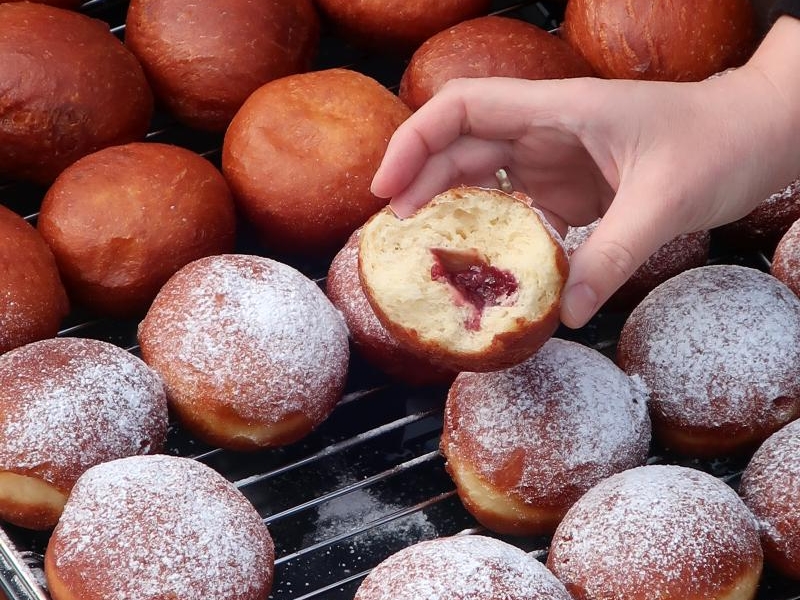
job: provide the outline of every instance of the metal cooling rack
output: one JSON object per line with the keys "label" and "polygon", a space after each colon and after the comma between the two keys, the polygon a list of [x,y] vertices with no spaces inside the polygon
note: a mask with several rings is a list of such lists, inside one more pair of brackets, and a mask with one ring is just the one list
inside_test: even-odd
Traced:
{"label": "metal cooling rack", "polygon": [[[267,523],[276,545],[275,583],[270,597],[274,600],[350,600],[363,577],[379,562],[392,553],[420,540],[463,533],[486,533],[462,507],[438,450],[446,388],[410,388],[392,383],[353,354],[345,396],[329,419],[307,438],[288,447],[245,455],[206,446],[171,426],[166,453],[194,457],[222,473],[249,498]],[[44,588],[42,565],[48,535],[7,526],[0,530],[0,590],[11,600],[50,600]],[[324,35],[316,68],[345,66],[362,71],[394,89],[404,68],[403,62],[360,53]],[[59,335],[98,338],[136,352],[136,322],[98,319],[78,311],[68,317]],[[221,137],[186,130],[161,114],[156,116],[147,139],[185,146],[218,163]],[[602,314],[578,332],[563,330],[557,335],[584,343],[611,356],[625,315]],[[559,12],[543,2],[494,1],[491,12],[522,18],[550,31],[558,25]],[[34,223],[44,190],[27,184],[0,184],[0,201]],[[81,7],[82,12],[107,21],[118,36],[123,37],[126,0],[90,0]],[[767,574],[758,600],[800,600],[800,585]],[[712,473],[735,485],[744,466],[743,460],[723,460],[710,463],[682,462]],[[503,538],[542,559],[547,556],[548,538]],[[322,284],[327,264],[286,260]],[[738,262],[768,269],[765,257],[721,257],[720,262]],[[244,232],[240,250],[252,250],[252,242]],[[675,462],[667,457],[652,455],[649,462]]]}

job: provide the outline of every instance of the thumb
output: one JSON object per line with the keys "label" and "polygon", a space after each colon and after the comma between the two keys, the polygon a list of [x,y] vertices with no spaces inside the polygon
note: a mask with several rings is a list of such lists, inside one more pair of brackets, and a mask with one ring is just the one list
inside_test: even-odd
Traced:
{"label": "thumb", "polygon": [[570,271],[562,298],[561,319],[564,325],[571,328],[582,327],[621,285],[654,253],[673,236],[671,231],[665,231],[665,223],[659,215],[640,210],[634,210],[644,196],[630,196],[621,189],[594,232],[570,257]]}

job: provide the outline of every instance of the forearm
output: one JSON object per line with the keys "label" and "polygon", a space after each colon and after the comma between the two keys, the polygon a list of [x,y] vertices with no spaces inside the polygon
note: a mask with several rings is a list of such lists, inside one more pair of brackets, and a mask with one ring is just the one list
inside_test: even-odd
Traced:
{"label": "forearm", "polygon": [[795,177],[800,176],[800,154],[797,150],[797,138],[800,133],[800,19],[782,15],[777,20],[757,50],[742,70],[762,75],[766,81],[766,87],[760,92],[774,95],[776,101],[774,114],[770,115],[772,126],[778,130],[774,132],[775,138],[782,147],[775,148],[777,156],[779,151],[789,164],[787,168],[794,170],[788,174]]}

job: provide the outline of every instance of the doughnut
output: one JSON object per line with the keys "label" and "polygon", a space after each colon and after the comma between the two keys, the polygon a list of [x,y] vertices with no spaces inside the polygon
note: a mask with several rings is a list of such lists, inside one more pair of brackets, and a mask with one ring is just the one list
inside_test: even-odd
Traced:
{"label": "doughnut", "polygon": [[207,600],[266,600],[272,585],[274,562],[274,546],[269,533],[260,516],[238,489],[211,468],[187,458],[156,455],[114,460],[91,468],[78,480],[47,546],[44,565],[47,582],[53,600]]}
{"label": "doughnut", "polygon": [[372,78],[348,69],[330,69],[285,77],[265,84],[252,94],[237,113],[226,132],[222,152],[222,169],[241,211],[266,247],[282,255],[328,256],[335,254],[354,230],[388,202],[371,194],[370,185],[393,132],[412,112],[395,95]]}
{"label": "doughnut", "polygon": [[323,14],[334,26],[337,33],[346,41],[371,50],[387,53],[409,53],[434,34],[461,21],[479,16],[489,9],[492,0],[440,0],[436,2],[425,0],[317,0],[317,5]]}
{"label": "doughnut", "polygon": [[235,450],[251,450],[288,444],[308,434],[328,416],[341,396],[347,374],[349,355],[347,329],[341,316],[316,284],[288,265],[267,258],[245,255],[220,255],[196,260],[179,270],[160,291],[140,325],[138,335],[143,359],[164,378],[169,406],[186,429],[207,443]]}
{"label": "doughnut", "polygon": [[436,366],[404,349],[388,332],[376,316],[365,295],[359,279],[358,270],[359,229],[351,235],[344,247],[336,254],[329,268],[326,285],[326,293],[333,304],[342,314],[349,331],[352,343],[366,361],[387,374],[395,380],[416,386],[451,383],[457,373]]}
{"label": "doughnut", "polygon": [[755,519],[732,489],[714,476],[687,467],[652,465],[632,469],[612,476],[596,485],[572,506],[555,532],[546,564],[562,582],[575,600],[648,600],[652,599],[711,600],[749,600],[754,597],[762,570],[763,560]]}
{"label": "doughnut", "polygon": [[537,350],[554,332],[559,322],[560,295],[568,272],[568,262],[559,237],[540,213],[523,201],[497,190],[472,187],[460,187],[441,193],[410,217],[401,220],[386,206],[363,226],[360,236],[359,267],[361,282],[368,299],[380,321],[403,346],[441,366],[458,371],[486,371],[509,367],[523,361]]}
{"label": "doughnut", "polygon": [[569,43],[586,58],[599,76],[608,79],[636,79],[670,81],[699,81],[727,68],[743,64],[752,52],[756,38],[754,12],[750,0],[708,0],[701,2],[694,0],[628,0],[622,5],[616,0],[569,0],[560,32]]}
{"label": "doughnut", "polygon": [[593,71],[586,61],[563,40],[528,22],[513,18],[494,16],[483,16],[460,23],[438,33],[427,40],[415,51],[402,77],[398,95],[412,110],[416,110],[426,102],[450,80],[462,77],[511,77],[529,79],[556,79],[574,77],[593,76]]}
{"label": "doughnut", "polygon": [[105,149],[84,157],[66,169],[49,189],[42,203],[37,228],[52,250],[72,299],[98,314],[126,317],[144,314],[160,288],[180,267],[199,257],[233,251],[236,220],[231,194],[220,172],[207,160],[188,150],[175,146],[156,143],[133,143]]}
{"label": "doughnut", "polygon": [[[661,283],[688,269],[703,266],[709,258],[710,240],[710,233],[706,230],[682,235],[665,244],[632,274],[628,281],[611,296],[604,306],[606,310],[630,311],[651,291]],[[564,240],[564,245],[569,256],[586,241],[599,224],[600,219],[588,225],[579,227],[569,227]]]}
{"label": "doughnut", "polygon": [[153,111],[153,98],[140,63],[109,30],[108,24],[70,10],[28,2],[0,3],[0,79],[2,83],[2,117],[0,121],[0,176],[43,184],[50,184],[62,170],[79,158],[101,148],[142,139],[147,132]]}
{"label": "doughnut", "polygon": [[796,295],[800,296],[800,215],[799,218],[783,235],[776,246],[770,268],[771,274],[790,288]]}
{"label": "doughnut", "polygon": [[[79,7],[83,0],[28,0],[40,3],[67,9],[75,9]],[[10,2],[19,1],[20,0],[0,0],[0,4]],[[0,592],[0,598],[2,598],[2,592]]]}
{"label": "doughnut", "polygon": [[766,561],[784,574],[795,579],[800,579],[800,508],[797,501],[800,495],[800,421],[794,421],[770,436],[754,454],[743,474],[739,489],[744,502],[755,516],[760,528],[761,539]]}
{"label": "doughnut", "polygon": [[598,352],[577,343],[553,338],[547,341],[538,352],[524,362],[505,370],[487,373],[462,372],[456,378],[447,396],[441,445],[447,469],[455,481],[464,506],[482,525],[498,533],[520,535],[551,535],[567,509],[594,484],[614,473],[644,464],[650,444],[650,423],[647,411],[647,392],[640,379],[629,377],[610,360]]}
{"label": "doughnut", "polygon": [[732,265],[714,265],[686,271],[657,287],[630,315],[621,331],[617,351],[618,364],[629,374],[641,376],[651,391],[650,408],[655,437],[667,448],[680,454],[701,457],[713,457],[750,450],[788,422],[800,416],[800,345],[800,300],[784,285],[769,275],[753,269]]}
{"label": "doughnut", "polygon": [[572,600],[563,585],[537,560],[520,549],[500,540],[478,535],[459,535],[420,542],[405,548],[387,558],[373,569],[361,584],[353,600],[384,600],[390,598],[397,600],[470,600],[480,598],[494,598],[506,600]]}
{"label": "doughnut", "polygon": [[773,194],[759,204],[745,217],[721,227],[716,230],[726,243],[747,249],[757,248],[771,250],[793,223],[800,218],[800,178],[791,183],[785,188]]}
{"label": "doughnut", "polygon": [[63,319],[69,311],[68,298],[59,276],[57,266],[52,253],[37,231],[18,215],[5,207],[0,206],[0,354],[34,341],[55,336]]}
{"label": "doughnut", "polygon": [[203,2],[188,3],[183,0],[131,0],[126,17],[125,44],[141,62],[155,95],[177,119],[193,128],[223,132],[236,112],[252,92],[267,81],[310,69],[319,41],[319,19],[311,0],[225,0],[223,11],[219,4]]}
{"label": "doughnut", "polygon": [[103,341],[77,338],[56,338],[32,343],[13,350],[0,357],[0,518],[23,527],[42,530],[54,527],[71,489],[81,474],[94,465],[121,457],[160,451],[165,440],[168,420],[165,392],[160,378],[139,359],[123,349]]}

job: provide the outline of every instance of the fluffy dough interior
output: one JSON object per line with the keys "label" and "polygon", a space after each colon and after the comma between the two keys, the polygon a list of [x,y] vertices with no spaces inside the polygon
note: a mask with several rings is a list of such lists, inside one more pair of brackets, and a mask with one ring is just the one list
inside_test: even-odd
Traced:
{"label": "fluffy dough interior", "polygon": [[[442,343],[460,352],[475,352],[489,345],[496,334],[515,328],[520,321],[535,321],[558,301],[562,277],[557,267],[553,235],[538,213],[519,200],[498,192],[471,188],[469,192],[450,191],[440,196],[409,219],[400,220],[388,211],[380,213],[362,231],[361,271],[373,293],[373,301],[379,304],[389,319],[417,332],[421,340]],[[445,282],[432,280],[431,271],[436,261],[432,247],[468,252],[478,251],[491,267],[512,273],[519,286],[512,296],[497,305],[484,307],[479,329],[473,330],[463,327],[473,309],[455,301],[452,286]]]}

